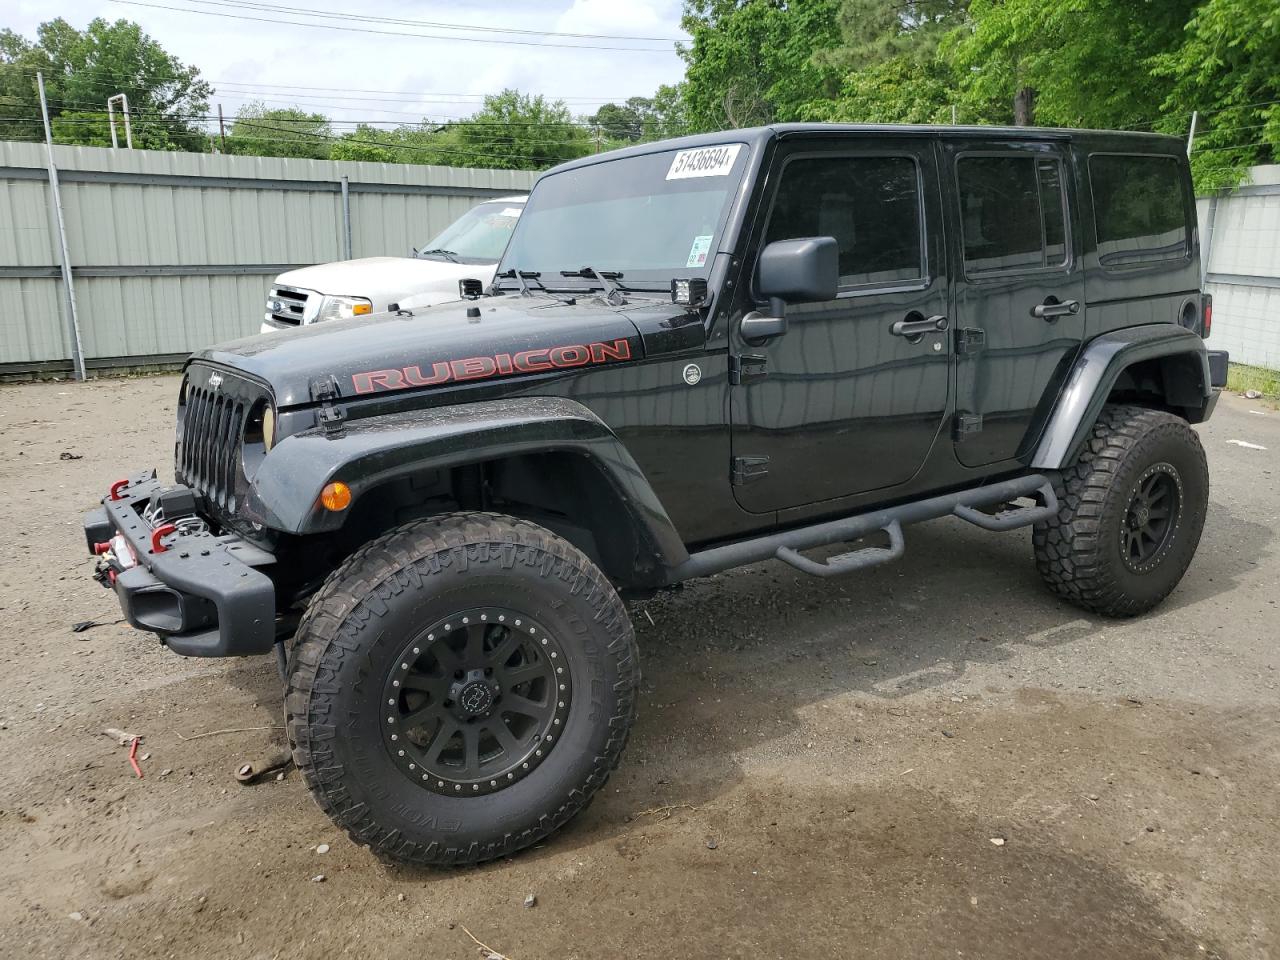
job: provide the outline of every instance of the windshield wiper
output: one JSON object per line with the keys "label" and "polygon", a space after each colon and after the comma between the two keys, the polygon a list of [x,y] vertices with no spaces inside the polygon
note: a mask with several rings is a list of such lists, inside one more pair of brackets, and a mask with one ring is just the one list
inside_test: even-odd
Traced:
{"label": "windshield wiper", "polygon": [[576,302],[574,297],[564,298],[558,297],[546,288],[540,279],[541,273],[537,271],[524,271],[513,268],[505,272],[496,275],[494,279],[515,279],[520,287],[520,296],[530,296],[534,295],[529,281],[536,285],[537,289],[551,297],[567,304],[572,304]]}
{"label": "windshield wiper", "polygon": [[625,303],[625,298],[622,293],[622,288],[616,281],[622,279],[623,273],[615,271],[599,271],[589,266],[585,266],[578,271],[560,271],[561,275],[565,277],[594,278],[599,280],[605,291],[605,300],[611,304],[620,303]]}
{"label": "windshield wiper", "polygon": [[453,251],[441,248],[435,248],[427,250],[419,251],[418,256],[425,257],[434,255],[443,257],[451,262],[456,263],[460,262],[457,254]]}

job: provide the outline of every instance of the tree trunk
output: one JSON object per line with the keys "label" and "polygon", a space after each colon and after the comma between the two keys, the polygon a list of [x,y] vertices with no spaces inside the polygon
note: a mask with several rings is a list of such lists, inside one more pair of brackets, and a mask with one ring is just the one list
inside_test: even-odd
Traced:
{"label": "tree trunk", "polygon": [[1014,119],[1014,124],[1018,126],[1034,126],[1034,117],[1036,94],[1035,89],[1028,87],[1021,87],[1015,94],[1013,103]]}

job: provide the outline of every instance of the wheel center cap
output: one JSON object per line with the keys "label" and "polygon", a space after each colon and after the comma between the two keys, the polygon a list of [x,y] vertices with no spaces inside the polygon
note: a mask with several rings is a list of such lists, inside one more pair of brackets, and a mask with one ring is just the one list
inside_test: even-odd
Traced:
{"label": "wheel center cap", "polygon": [[1149,510],[1145,505],[1135,510],[1132,521],[1131,526],[1135,529],[1145,526],[1149,521]]}
{"label": "wheel center cap", "polygon": [[459,692],[456,699],[458,704],[464,711],[473,716],[477,716],[488,712],[494,703],[494,696],[489,684],[482,680],[475,680],[466,684]]}

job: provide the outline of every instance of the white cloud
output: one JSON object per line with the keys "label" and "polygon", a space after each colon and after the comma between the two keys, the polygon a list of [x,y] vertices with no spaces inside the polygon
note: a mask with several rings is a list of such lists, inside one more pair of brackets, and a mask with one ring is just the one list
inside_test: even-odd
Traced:
{"label": "white cloud", "polygon": [[[678,82],[684,67],[670,45],[604,40],[552,40],[594,46],[644,46],[663,49],[646,53],[567,49],[542,45],[537,37],[504,35],[500,38],[528,40],[535,45],[507,45],[329,30],[241,20],[113,3],[108,0],[58,0],[58,14],[81,29],[95,16],[136,21],[179,60],[196,65],[217,88],[212,106],[222,103],[229,117],[248,100],[263,99],[270,106],[296,105],[324,112],[337,121],[374,120],[387,123],[465,116],[479,106],[479,96],[510,87],[566,100],[574,113],[592,113],[604,100],[651,94],[660,84]],[[356,9],[368,15],[566,32],[663,37],[679,37],[680,0],[534,0],[499,3],[484,0],[446,8],[433,4],[364,0]],[[39,22],[52,17],[46,0],[19,0],[9,8],[6,24],[25,36],[32,37]],[[299,6],[339,10],[337,0],[314,0]],[[282,89],[284,85],[338,88],[327,91]],[[403,97],[388,97],[360,90],[404,91]],[[352,22],[350,26],[382,26]]]}

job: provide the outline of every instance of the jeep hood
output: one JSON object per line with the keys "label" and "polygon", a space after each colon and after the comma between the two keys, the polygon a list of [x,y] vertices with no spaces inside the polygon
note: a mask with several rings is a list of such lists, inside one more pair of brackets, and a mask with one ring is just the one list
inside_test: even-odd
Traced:
{"label": "jeep hood", "polygon": [[[573,306],[550,297],[513,295],[446,304],[402,314],[378,314],[248,337],[200,351],[191,359],[236,369],[270,384],[279,408],[311,403],[311,381],[335,378],[341,397],[418,390],[449,390],[470,382],[543,377],[595,365],[639,360],[655,351],[666,352],[679,343],[686,348],[703,344],[705,336],[701,320],[670,304],[637,299],[623,306],[610,306],[597,297],[581,296]],[[478,309],[479,317],[468,317],[468,309]]]}

